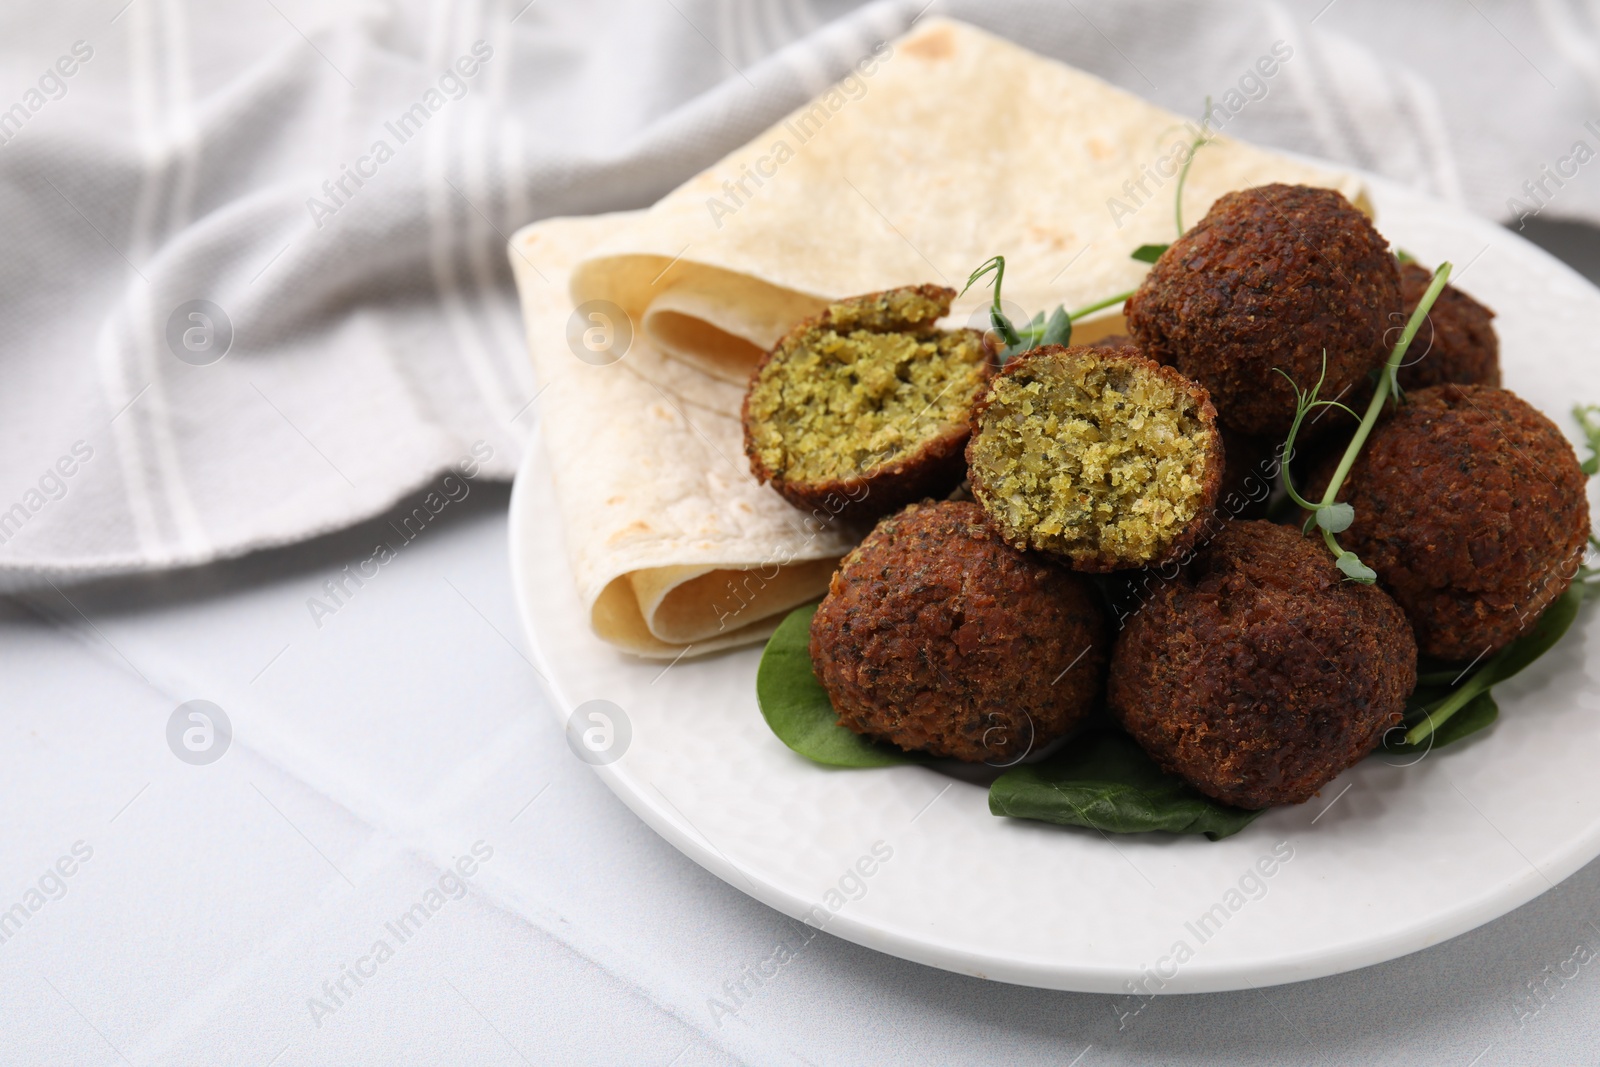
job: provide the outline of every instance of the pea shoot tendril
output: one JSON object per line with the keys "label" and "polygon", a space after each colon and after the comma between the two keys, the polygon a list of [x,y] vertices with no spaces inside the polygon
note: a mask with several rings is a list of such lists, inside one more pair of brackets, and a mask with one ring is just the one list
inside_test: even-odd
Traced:
{"label": "pea shoot tendril", "polygon": [[[1340,546],[1336,536],[1349,528],[1356,517],[1352,505],[1337,502],[1337,496],[1392,393],[1399,395],[1397,375],[1409,346],[1449,278],[1453,266],[1447,262],[1439,265],[1429,287],[1417,305],[1382,369],[1371,401],[1320,500],[1314,503],[1305,499],[1294,488],[1287,463],[1282,467],[1282,480],[1286,491],[1294,503],[1310,512],[1339,568],[1348,580],[1370,585],[1376,582],[1377,574],[1353,552]],[[1324,351],[1322,375],[1309,391],[1302,390],[1285,371],[1276,370],[1288,380],[1297,398],[1296,414],[1284,446],[1283,456],[1292,456],[1295,441],[1306,415],[1315,408],[1333,406],[1355,415],[1353,410],[1337,402],[1317,399],[1326,375],[1326,355]]]}
{"label": "pea shoot tendril", "polygon": [[1174,200],[1176,229],[1178,237],[1182,237],[1184,233],[1182,202],[1184,187],[1195,156],[1201,148],[1211,143],[1213,136],[1208,129],[1212,110],[1211,98],[1208,94],[1205,98],[1205,113],[1201,123],[1200,132],[1191,143],[1177,180]]}
{"label": "pea shoot tendril", "polygon": [[1070,313],[1060,304],[1047,317],[1043,311],[1039,312],[1025,325],[1018,329],[1002,308],[1002,289],[1006,257],[998,255],[987,260],[970,274],[961,295],[991,273],[993,297],[989,312],[991,325],[1005,345],[997,355],[1002,366],[1013,356],[1044,345],[1070,345],[1072,323],[1093,313],[1123,302],[1133,294],[1132,290],[1103,299]]}

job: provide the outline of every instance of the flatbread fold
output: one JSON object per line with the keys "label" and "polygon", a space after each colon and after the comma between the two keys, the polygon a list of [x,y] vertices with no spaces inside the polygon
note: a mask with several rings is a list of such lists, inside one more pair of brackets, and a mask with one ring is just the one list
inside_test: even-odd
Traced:
{"label": "flatbread fold", "polygon": [[533,361],[540,384],[541,439],[555,483],[568,557],[594,631],[604,640],[635,655],[672,659],[766,639],[785,610],[821,595],[837,559],[850,547],[854,534],[836,528],[828,516],[803,513],[755,481],[747,469],[738,419],[699,407],[635,372],[636,365],[658,366],[663,358],[647,337],[635,336],[620,361],[596,365],[608,356],[568,342],[575,307],[568,294],[569,273],[585,251],[640,222],[642,212],[538,222],[514,235],[511,251]]}
{"label": "flatbread fold", "polygon": [[[1006,297],[1027,312],[1063,304],[1073,310],[1135,287],[1149,267],[1129,257],[1139,245],[1173,240],[1177,164],[1195,133],[1193,124],[1094,78],[953,20],[933,18],[863,59],[845,80],[644,211],[534,223],[513,237],[511,251],[536,369],[547,390],[540,412],[573,571],[598,636],[634,654],[672,658],[764,639],[785,610],[821,594],[834,564],[860,533],[794,508],[749,476],[738,419],[743,390],[758,359],[791,325],[844,296],[933,281],[960,289],[970,271],[995,253],[1007,256]],[[1219,136],[1195,155],[1184,189],[1184,218],[1196,221],[1224,192],[1275,181],[1333,187],[1365,207],[1360,181]],[[594,300],[614,308],[632,324],[633,342],[620,362],[597,367],[576,357],[566,339],[573,309]],[[958,301],[952,320],[982,322],[983,293]],[[1080,339],[1115,331],[1121,320],[1115,310],[1077,331]]]}

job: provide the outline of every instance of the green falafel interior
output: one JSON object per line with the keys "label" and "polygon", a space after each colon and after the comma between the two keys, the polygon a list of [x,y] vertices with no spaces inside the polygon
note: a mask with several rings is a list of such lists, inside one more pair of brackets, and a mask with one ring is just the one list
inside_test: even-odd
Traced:
{"label": "green falafel interior", "polygon": [[1031,353],[997,377],[980,410],[968,456],[974,492],[1008,542],[1061,557],[1083,570],[1105,570],[1157,562],[1169,555],[1217,493],[1223,461],[1220,437],[1205,392],[1174,373],[1142,359],[1133,348],[1110,350],[1045,348]]}
{"label": "green falafel interior", "polygon": [[945,435],[964,434],[972,403],[986,380],[987,358],[980,334],[970,330],[940,331],[935,322],[948,313],[954,291],[921,285],[839,301],[818,318],[785,335],[754,375],[746,403],[747,446],[754,467],[775,482],[820,484],[866,478]]}

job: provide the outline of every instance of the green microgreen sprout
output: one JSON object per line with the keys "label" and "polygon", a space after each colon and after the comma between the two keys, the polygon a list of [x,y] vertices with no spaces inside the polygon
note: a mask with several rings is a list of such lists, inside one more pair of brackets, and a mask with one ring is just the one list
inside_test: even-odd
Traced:
{"label": "green microgreen sprout", "polygon": [[1073,312],[1068,316],[1069,320],[1075,322],[1093,313],[1124,302],[1134,294],[1135,290],[1129,290],[1090,304]]}
{"label": "green microgreen sprout", "polygon": [[1177,236],[1181,237],[1184,232],[1182,204],[1183,193],[1188,174],[1198,150],[1211,142],[1212,138],[1207,127],[1212,109],[1211,98],[1208,94],[1205,98],[1205,111],[1200,127],[1200,132],[1190,144],[1188,154],[1179,172],[1175,193],[1175,217]]}
{"label": "green microgreen sprout", "polygon": [[1395,253],[1395,257],[1400,264],[1407,264],[1417,262],[1414,256],[1405,250],[1400,248],[1396,248]]}
{"label": "green microgreen sprout", "polygon": [[[1439,266],[1427,291],[1419,302],[1381,372],[1372,398],[1320,501],[1313,503],[1302,497],[1294,488],[1287,464],[1283,465],[1282,480],[1288,495],[1298,506],[1309,510],[1341,572],[1350,580],[1369,585],[1376,582],[1377,574],[1353,553],[1339,544],[1336,535],[1348,529],[1354,520],[1354,510],[1349,504],[1338,504],[1336,497],[1392,393],[1398,394],[1397,373],[1411,342],[1448,280],[1452,267],[1447,261]],[[1324,351],[1323,374],[1309,391],[1303,391],[1282,369],[1277,370],[1290,382],[1297,399],[1297,411],[1284,446],[1283,455],[1292,457],[1295,439],[1306,415],[1316,407],[1335,406],[1355,415],[1354,411],[1334,401],[1318,400],[1318,394],[1326,375],[1326,355]]]}
{"label": "green microgreen sprout", "polygon": [[1442,700],[1432,705],[1427,705],[1418,710],[1423,719],[1411,726],[1403,738],[1406,745],[1420,744],[1434,734],[1460,710],[1478,696],[1489,691],[1498,672],[1492,669],[1497,667],[1502,652],[1486,664],[1483,670],[1476,672],[1461,685]]}
{"label": "green microgreen sprout", "polygon": [[962,291],[962,295],[976,283],[992,274],[993,297],[989,312],[990,323],[1005,345],[997,354],[1001,367],[1014,356],[1047,345],[1069,345],[1071,338],[1073,322],[1095,312],[1122,302],[1132,295],[1132,290],[1098,301],[1071,313],[1060,304],[1047,316],[1041,310],[1022,328],[1017,327],[1003,309],[1002,296],[1005,257],[996,255],[990,258],[971,273]]}
{"label": "green microgreen sprout", "polygon": [[[1180,238],[1184,232],[1182,201],[1185,184],[1195,156],[1199,149],[1211,143],[1214,137],[1207,128],[1211,111],[1211,98],[1207,95],[1205,115],[1202,120],[1199,133],[1188,147],[1188,153],[1178,175],[1174,202],[1176,231]],[[1139,246],[1130,255],[1134,260],[1153,265],[1171,244],[1152,243]]]}
{"label": "green microgreen sprout", "polygon": [[[1289,499],[1296,505],[1310,513],[1303,530],[1308,533],[1313,526],[1319,527],[1336,560],[1336,564],[1347,579],[1369,584],[1376,580],[1376,575],[1360,561],[1355,554],[1339,546],[1334,536],[1347,530],[1354,520],[1354,508],[1347,503],[1323,502],[1318,503],[1307,500],[1295,488],[1287,463],[1282,466],[1282,481]],[[1275,368],[1289,383],[1296,396],[1296,413],[1285,444],[1285,458],[1292,457],[1294,442],[1307,415],[1319,408],[1336,408],[1358,418],[1357,412],[1337,401],[1317,399],[1326,377],[1326,353],[1324,349],[1321,372],[1315,385],[1309,390],[1302,390],[1287,373]]]}
{"label": "green microgreen sprout", "polygon": [[991,325],[1005,342],[1008,350],[1020,344],[1022,338],[1002,308],[1002,288],[1005,265],[1005,257],[997,255],[987,260],[971,273],[961,293],[963,295],[980,280],[990,274],[994,275],[992,304],[990,310]]}

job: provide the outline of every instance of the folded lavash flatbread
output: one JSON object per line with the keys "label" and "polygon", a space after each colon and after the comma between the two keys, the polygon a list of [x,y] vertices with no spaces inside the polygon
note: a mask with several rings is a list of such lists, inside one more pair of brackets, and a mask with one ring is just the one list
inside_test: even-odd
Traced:
{"label": "folded lavash flatbread", "polygon": [[[750,477],[742,446],[738,406],[757,359],[793,324],[843,296],[932,281],[960,288],[971,270],[995,253],[1007,256],[1006,298],[1020,309],[1080,308],[1136,286],[1149,267],[1129,257],[1137,246],[1174,239],[1177,173],[1198,126],[1091,77],[953,20],[928,18],[904,39],[879,45],[845,80],[643,212],[538,222],[514,236],[511,251],[537,373],[548,389],[540,408],[571,564],[596,634],[631,653],[673,659],[765,638],[786,609],[821,594],[834,562],[860,534],[794,508]],[[1182,196],[1184,220],[1192,224],[1226,191],[1277,181],[1333,187],[1366,208],[1360,181],[1217,136],[1195,155]],[[578,307],[610,309],[634,335],[625,357],[598,367],[576,357],[567,332]],[[986,295],[975,291],[957,304],[952,320],[981,324]],[[1074,332],[1080,341],[1117,330],[1121,316],[1114,311]]]}
{"label": "folded lavash flatbread", "polygon": [[[642,220],[591,251],[572,276],[573,299],[608,298],[636,320],[662,351],[741,391],[754,361],[794,320],[819,311],[829,300],[899,285],[939,282],[960,289],[972,269],[996,253],[1007,256],[1006,297],[1030,313],[1063,304],[1071,311],[1135,287],[1149,268],[1128,255],[1141,244],[1170,242],[1176,235],[1174,201],[1178,170],[1199,127],[1201,101],[1192,120],[1170,113],[1092,77],[954,20],[933,17],[896,42],[882,44],[842,82],[655,204]],[[1333,186],[1358,203],[1364,199],[1359,181],[1220,137],[1196,154],[1184,187],[1184,219],[1191,225],[1224,192],[1272,181]],[[737,392],[697,396],[736,413]],[[974,290],[956,311],[965,322],[985,299]]]}
{"label": "folded lavash flatbread", "polygon": [[[644,211],[537,222],[514,235],[510,249],[540,391],[541,436],[557,497],[567,553],[592,629],[605,641],[636,655],[671,659],[765,639],[785,610],[818,596],[855,535],[790,505],[751,477],[743,451],[741,426],[736,418],[699,408],[634,371],[662,359],[646,337],[598,334],[599,345],[584,345],[585,330],[627,330],[620,324],[580,314],[568,296],[570,271],[586,251],[641,222]],[[705,377],[698,370],[679,368],[679,376]],[[618,362],[605,362],[614,352],[626,352]]]}

